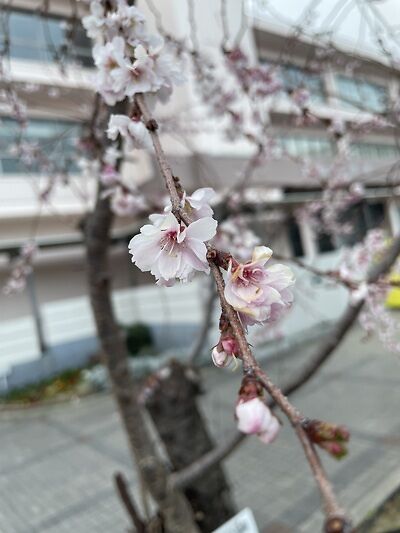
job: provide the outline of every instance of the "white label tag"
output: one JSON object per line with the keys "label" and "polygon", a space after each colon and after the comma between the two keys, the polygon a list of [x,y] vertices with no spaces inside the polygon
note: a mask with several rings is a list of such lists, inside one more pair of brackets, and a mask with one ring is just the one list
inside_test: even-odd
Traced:
{"label": "white label tag", "polygon": [[259,530],[255,521],[253,513],[250,508],[245,508],[232,518],[224,524],[215,530],[214,533],[259,533]]}

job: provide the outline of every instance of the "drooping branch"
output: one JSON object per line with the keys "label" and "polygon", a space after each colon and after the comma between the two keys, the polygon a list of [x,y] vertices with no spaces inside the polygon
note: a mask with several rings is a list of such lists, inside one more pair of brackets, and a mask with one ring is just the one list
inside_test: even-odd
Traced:
{"label": "drooping branch", "polygon": [[[288,396],[296,391],[300,388],[312,378],[335,351],[353,325],[362,307],[364,302],[360,301],[357,305],[349,305],[344,313],[333,329],[318,348],[315,354],[290,378],[281,386],[283,394]],[[236,432],[230,438],[226,440],[188,467],[172,475],[174,487],[183,487],[201,475],[215,464],[223,460],[231,454],[244,440],[246,436],[240,432]],[[369,275],[367,280],[371,283],[375,282],[391,268],[400,253],[400,236],[394,239],[390,248],[382,261],[376,265]],[[270,401],[268,406],[273,407],[274,402]]]}
{"label": "drooping branch", "polygon": [[[259,366],[252,353],[246,338],[243,327],[236,312],[227,302],[224,295],[224,281],[219,267],[215,260],[218,253],[209,246],[208,256],[211,272],[214,277],[222,309],[229,322],[239,347],[245,373],[256,377],[290,421],[301,443],[305,455],[309,463],[322,498],[327,519],[325,529],[329,531],[332,521],[340,523],[339,533],[346,531],[349,523],[337,501],[330,483],[322,466],[317,453],[302,426],[302,422],[304,418],[269,377]],[[170,195],[173,211],[179,220],[190,224],[190,218],[181,207],[177,184],[162,148],[159,136],[157,132],[157,123],[148,110],[143,95],[136,95],[135,100],[150,134],[158,163],[164,180]]]}

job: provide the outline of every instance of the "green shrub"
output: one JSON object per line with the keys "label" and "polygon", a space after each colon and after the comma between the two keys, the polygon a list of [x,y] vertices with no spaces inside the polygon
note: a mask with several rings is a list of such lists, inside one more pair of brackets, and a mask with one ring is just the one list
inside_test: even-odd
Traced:
{"label": "green shrub", "polygon": [[151,348],[153,345],[153,340],[150,328],[146,324],[140,323],[135,323],[125,328],[126,334],[126,344],[130,355],[135,356],[145,348]]}

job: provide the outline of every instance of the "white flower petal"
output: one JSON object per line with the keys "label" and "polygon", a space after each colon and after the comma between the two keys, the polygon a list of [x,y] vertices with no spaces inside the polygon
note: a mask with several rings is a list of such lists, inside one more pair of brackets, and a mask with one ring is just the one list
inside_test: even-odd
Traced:
{"label": "white flower petal", "polygon": [[191,223],[186,230],[186,234],[188,238],[197,239],[204,242],[209,240],[215,236],[216,232],[217,225],[217,221],[210,217],[205,217]]}

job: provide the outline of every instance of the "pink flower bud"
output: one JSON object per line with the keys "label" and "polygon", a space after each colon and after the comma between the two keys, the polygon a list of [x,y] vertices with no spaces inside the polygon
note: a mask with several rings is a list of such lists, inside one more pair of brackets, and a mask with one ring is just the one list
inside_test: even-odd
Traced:
{"label": "pink flower bud", "polygon": [[212,358],[214,365],[220,368],[226,367],[230,365],[232,361],[232,357],[222,350],[222,351],[219,350],[219,346],[217,345],[212,351]]}
{"label": "pink flower bud", "polygon": [[275,416],[273,416],[269,408],[259,397],[246,401],[239,399],[235,412],[238,423],[238,430],[247,434],[254,434],[258,435],[261,441],[267,444],[273,441],[276,437],[279,431],[279,423]]}
{"label": "pink flower bud", "polygon": [[274,416],[272,416],[270,423],[267,429],[264,431],[258,434],[258,436],[263,443],[268,444],[273,442],[276,438],[278,434],[280,429],[280,425],[278,419]]}
{"label": "pink flower bud", "polygon": [[233,337],[227,336],[229,337],[221,338],[221,342],[224,352],[229,355],[237,355],[239,352],[239,350],[237,342]]}

